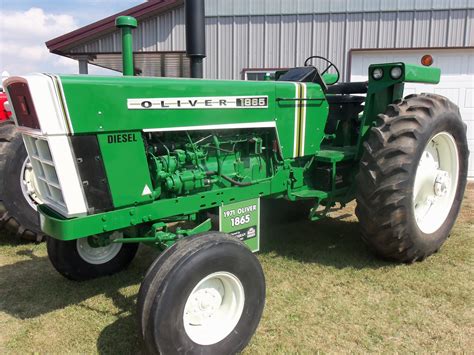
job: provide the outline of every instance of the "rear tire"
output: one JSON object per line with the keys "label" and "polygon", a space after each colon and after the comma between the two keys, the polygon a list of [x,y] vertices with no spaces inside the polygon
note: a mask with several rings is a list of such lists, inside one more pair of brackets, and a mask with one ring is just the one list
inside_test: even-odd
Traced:
{"label": "rear tire", "polygon": [[4,227],[10,232],[24,239],[32,241],[43,241],[44,235],[40,229],[38,215],[35,207],[35,203],[24,191],[23,187],[25,162],[29,159],[21,137],[12,121],[5,121],[0,123],[0,227]]}
{"label": "rear tire", "polygon": [[369,137],[365,143],[357,177],[357,201],[356,214],[359,219],[363,240],[377,255],[385,259],[402,262],[420,261],[437,251],[448,237],[459,212],[467,181],[468,149],[465,124],[462,120],[457,106],[444,97],[432,94],[409,95],[403,101],[390,105],[386,113],[380,115],[376,127],[372,128]]}
{"label": "rear tire", "polygon": [[258,260],[241,241],[222,233],[210,232],[204,234],[187,237],[179,241],[161,256],[148,270],[139,292],[139,314],[144,342],[149,353],[156,354],[186,353],[195,354],[231,354],[239,352],[248,344],[258,325],[263,311],[265,296],[265,282],[263,272]]}
{"label": "rear tire", "polygon": [[48,256],[52,264],[57,271],[67,278],[76,281],[83,281],[117,273],[127,267],[136,255],[138,248],[138,243],[112,243],[104,247],[94,247],[88,242],[88,238],[84,238],[68,241],[62,241],[49,237],[47,240],[47,246]]}

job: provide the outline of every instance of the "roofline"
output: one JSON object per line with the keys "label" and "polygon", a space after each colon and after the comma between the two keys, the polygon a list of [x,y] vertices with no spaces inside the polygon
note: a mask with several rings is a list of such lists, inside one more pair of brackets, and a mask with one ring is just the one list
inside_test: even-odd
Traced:
{"label": "roofline", "polygon": [[56,54],[65,55],[62,51],[63,48],[76,42],[100,35],[104,32],[115,29],[115,21],[116,17],[125,15],[134,17],[140,20],[151,16],[157,12],[163,12],[183,4],[183,0],[157,0],[153,1],[148,1],[105,18],[50,40],[45,43],[50,52]]}

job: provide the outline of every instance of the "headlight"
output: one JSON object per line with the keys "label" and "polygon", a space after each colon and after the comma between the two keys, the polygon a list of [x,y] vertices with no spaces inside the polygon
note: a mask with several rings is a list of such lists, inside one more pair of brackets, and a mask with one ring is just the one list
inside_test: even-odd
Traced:
{"label": "headlight", "polygon": [[402,68],[397,66],[391,69],[390,74],[391,78],[397,80],[395,79],[399,79],[402,75]]}
{"label": "headlight", "polygon": [[377,68],[375,69],[374,69],[372,73],[372,77],[376,80],[378,80],[382,78],[384,73],[383,74],[383,69],[381,68]]}

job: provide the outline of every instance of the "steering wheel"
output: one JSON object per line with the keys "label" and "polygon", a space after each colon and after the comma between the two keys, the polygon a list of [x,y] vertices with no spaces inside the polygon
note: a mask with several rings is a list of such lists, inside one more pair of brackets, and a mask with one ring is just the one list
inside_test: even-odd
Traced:
{"label": "steering wheel", "polygon": [[340,74],[339,70],[335,64],[330,61],[326,58],[319,56],[311,56],[307,58],[304,63],[304,66],[309,66],[309,62],[314,59],[320,59],[328,63],[327,67],[320,73],[321,77],[328,72],[331,67],[333,67],[335,70],[337,74],[337,78],[336,82],[338,82],[340,78]]}

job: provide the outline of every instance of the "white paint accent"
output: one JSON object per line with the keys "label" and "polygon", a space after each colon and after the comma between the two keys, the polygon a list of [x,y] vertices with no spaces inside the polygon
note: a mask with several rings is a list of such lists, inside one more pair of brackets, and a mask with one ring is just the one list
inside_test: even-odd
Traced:
{"label": "white paint accent", "polygon": [[[41,200],[49,207],[66,217],[73,217],[87,214],[87,206],[81,183],[68,137],[64,135],[58,136],[39,137],[31,134],[27,134],[23,132],[25,145],[38,181],[38,186]],[[47,142],[49,149],[49,154],[45,146],[43,150],[46,154],[38,153],[40,144],[36,144],[36,140]],[[47,184],[56,186],[52,194]],[[45,166],[54,168],[46,172]],[[41,176],[46,173],[48,176]]]}
{"label": "white paint accent", "polygon": [[54,76],[54,77],[57,82],[58,86],[60,90],[60,94],[62,98],[63,106],[64,104],[64,109],[68,123],[70,133],[73,134],[74,132],[71,118],[70,117],[69,110],[67,104],[66,98],[63,87],[61,79],[59,76]]}
{"label": "white paint accent", "polygon": [[444,224],[451,210],[457,190],[459,178],[459,155],[455,140],[452,135],[446,132],[440,132],[431,139],[426,146],[421,156],[416,172],[413,190],[413,200],[412,200],[415,219],[419,229],[426,234],[431,234],[437,231]]}
{"label": "white paint accent", "polygon": [[152,192],[147,184],[146,184],[143,190],[142,195],[143,196],[150,195]]}
{"label": "white paint accent", "polygon": [[[114,259],[120,252],[123,246],[123,243],[111,243],[105,246],[97,247],[90,245],[88,238],[81,238],[76,240],[76,245],[77,251],[80,257],[87,263],[94,265],[102,265]],[[116,232],[110,237],[114,239],[123,237],[122,233]]]}
{"label": "white paint accent", "polygon": [[144,129],[143,132],[162,132],[181,131],[204,130],[232,129],[247,128],[275,128],[276,126],[275,121],[269,121],[267,122],[257,122],[251,123],[231,124],[210,125],[192,126],[174,127],[164,128],[158,128]]}
{"label": "white paint accent", "polygon": [[[298,133],[298,117],[299,101],[295,101],[295,107],[294,126],[294,150],[293,157],[297,157],[298,145],[298,141],[297,137]],[[295,87],[295,98],[298,98],[298,91],[299,85],[300,84],[294,83]]]}
{"label": "white paint accent", "polygon": [[[301,145],[300,156],[304,156],[305,154],[305,139],[306,119],[306,113],[307,101],[304,100],[299,103],[302,105],[301,117],[302,125],[300,141],[301,139]],[[305,83],[302,83],[302,98],[306,98],[307,96],[307,87]]]}
{"label": "white paint accent", "polygon": [[215,272],[203,278],[194,288],[189,295],[185,304],[183,314],[183,322],[185,331],[188,337],[195,343],[205,346],[215,344],[221,341],[234,331],[242,315],[245,303],[245,291],[241,282],[237,276],[231,273],[224,271]]}
{"label": "white paint accent", "polygon": [[[264,109],[268,108],[268,96],[262,95],[253,95],[251,96],[224,96],[202,97],[189,97],[167,98],[139,98],[127,99],[127,108],[130,110],[179,110],[202,109]],[[238,105],[238,100],[245,101]]]}
{"label": "white paint accent", "polygon": [[351,81],[362,81],[367,80],[367,76],[368,66],[373,63],[396,62],[400,61],[412,64],[420,64],[421,57],[426,54],[431,54],[434,60],[433,66],[441,68],[441,80],[439,84],[435,85],[412,83],[406,83],[405,88],[405,95],[416,93],[431,92],[445,96],[459,106],[462,118],[467,125],[467,133],[468,145],[470,152],[468,174],[469,178],[474,178],[474,49],[470,48],[456,48],[454,49],[436,49],[422,50],[418,49],[397,51],[398,50],[382,51],[358,51],[352,52],[352,64]]}
{"label": "white paint accent", "polygon": [[[61,83],[55,81],[57,77],[43,74],[30,74],[19,78],[26,80],[34,107],[40,126],[40,130],[16,125],[23,137],[38,183],[39,194],[42,201],[49,207],[66,217],[73,217],[87,214],[87,205],[69,139],[67,135],[72,133],[69,128],[67,113],[67,107],[63,107],[61,103],[62,87]],[[6,80],[6,85],[19,80],[18,77],[12,77]]]}
{"label": "white paint accent", "polygon": [[39,197],[39,192],[37,180],[35,175],[33,169],[32,165],[28,156],[27,156],[22,166],[21,173],[19,181],[23,195],[25,199],[33,210],[37,211],[37,205],[43,203]]}
{"label": "white paint accent", "polygon": [[[41,135],[45,136],[50,135],[60,135],[70,133],[62,108],[56,87],[52,78],[46,75],[37,73],[19,77],[26,80],[30,91],[32,100],[38,119],[40,126]],[[31,131],[38,135],[38,131],[27,127],[18,126],[19,130],[26,132]],[[11,83],[16,81],[15,77],[10,77],[5,82],[5,87]]]}

